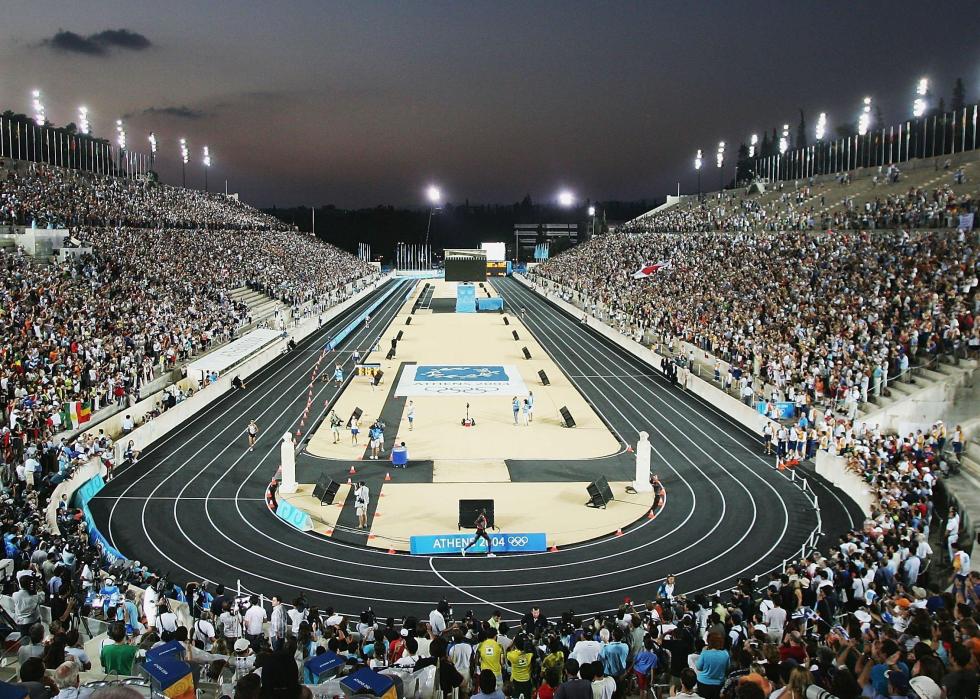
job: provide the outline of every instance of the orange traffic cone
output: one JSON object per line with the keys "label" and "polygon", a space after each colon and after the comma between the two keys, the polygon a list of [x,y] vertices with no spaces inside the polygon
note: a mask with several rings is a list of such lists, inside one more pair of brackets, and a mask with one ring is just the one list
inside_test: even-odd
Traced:
{"label": "orange traffic cone", "polygon": [[655,519],[656,515],[653,509],[652,509],[648,512],[647,517],[649,519]]}
{"label": "orange traffic cone", "polygon": [[634,451],[631,445],[627,445],[627,450],[626,448],[627,453],[633,453]]}
{"label": "orange traffic cone", "polygon": [[549,552],[558,552],[558,548],[555,544],[548,548]]}
{"label": "orange traffic cone", "polygon": [[[352,484],[352,481],[350,477],[349,476],[347,483],[348,485]],[[340,506],[339,504],[338,506]]]}
{"label": "orange traffic cone", "polygon": [[350,468],[349,473],[349,474],[353,475],[356,474],[356,470],[353,464]]}
{"label": "orange traffic cone", "polygon": [[384,481],[391,481],[392,479],[390,473],[391,472],[386,472],[386,477],[385,475]]}
{"label": "orange traffic cone", "polygon": [[301,433],[300,429],[297,429],[295,433],[295,436],[298,437],[302,434]]}
{"label": "orange traffic cone", "polygon": [[615,533],[616,536],[622,536],[623,534],[623,532],[621,528],[619,529],[617,529],[617,531]]}
{"label": "orange traffic cone", "polygon": [[395,554],[396,552],[397,551],[393,548],[388,548],[390,549],[386,552],[389,554]]}

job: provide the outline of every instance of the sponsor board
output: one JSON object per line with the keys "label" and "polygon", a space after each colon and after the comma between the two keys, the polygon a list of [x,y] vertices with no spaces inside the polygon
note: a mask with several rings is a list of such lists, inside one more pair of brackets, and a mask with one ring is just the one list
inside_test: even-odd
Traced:
{"label": "sponsor board", "polygon": [[517,368],[511,365],[405,365],[395,393],[396,397],[435,395],[448,395],[452,396],[467,395],[526,395],[527,388]]}
{"label": "sponsor board", "polygon": [[[410,538],[410,550],[413,555],[457,554],[473,541],[474,535],[466,533],[453,534],[414,536]],[[493,553],[518,552],[541,552],[547,550],[546,533],[501,533],[490,534]],[[481,539],[466,553],[486,553],[487,549],[485,540]]]}

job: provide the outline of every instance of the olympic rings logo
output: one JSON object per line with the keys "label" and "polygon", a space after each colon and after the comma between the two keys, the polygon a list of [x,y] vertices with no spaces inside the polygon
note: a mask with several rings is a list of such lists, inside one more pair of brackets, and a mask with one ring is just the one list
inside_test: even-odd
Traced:
{"label": "olympic rings logo", "polygon": [[519,547],[528,545],[529,538],[525,536],[509,536],[507,542],[509,546]]}

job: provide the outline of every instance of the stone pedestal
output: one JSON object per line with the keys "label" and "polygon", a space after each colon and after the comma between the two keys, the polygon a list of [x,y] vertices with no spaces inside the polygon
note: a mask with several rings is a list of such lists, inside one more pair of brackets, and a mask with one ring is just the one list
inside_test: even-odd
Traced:
{"label": "stone pedestal", "polygon": [[297,489],[295,470],[295,452],[293,438],[288,431],[284,436],[280,446],[281,462],[281,482],[278,490],[282,493],[295,493]]}
{"label": "stone pedestal", "polygon": [[631,486],[638,492],[651,492],[653,489],[650,483],[651,446],[649,442],[649,436],[647,432],[641,430],[635,452],[636,462],[635,479]]}

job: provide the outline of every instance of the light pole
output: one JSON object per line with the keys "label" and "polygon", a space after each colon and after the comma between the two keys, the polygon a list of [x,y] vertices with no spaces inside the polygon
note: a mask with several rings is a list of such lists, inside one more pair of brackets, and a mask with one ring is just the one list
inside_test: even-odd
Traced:
{"label": "light pole", "polygon": [[204,145],[202,153],[202,162],[204,166],[205,182],[205,191],[208,192],[208,172],[210,167],[212,163],[209,148],[207,145]]}
{"label": "light pole", "polygon": [[[32,106],[34,113],[34,120],[37,127],[43,127],[45,122],[45,110],[40,90],[34,89],[32,92]],[[40,133],[35,131],[33,141],[33,146],[35,163],[39,160],[38,155],[38,144]],[[44,156],[42,144],[40,155],[42,160]]]}
{"label": "light pole", "polygon": [[428,250],[432,217],[435,209],[439,206],[442,200],[442,193],[440,188],[433,184],[428,187],[426,191],[426,196],[430,204],[425,241],[425,250]]}
{"label": "light pole", "polygon": [[[752,164],[752,169],[753,173],[757,174],[756,170],[756,166],[754,161],[757,153],[758,138],[758,134],[751,134],[750,140],[748,156]],[[737,167],[736,165],[736,184],[737,182]]]}
{"label": "light pole", "polygon": [[698,201],[701,202],[701,169],[703,164],[702,157],[702,150],[698,148],[694,164],[697,173],[698,183]]}
{"label": "light pole", "polygon": [[189,151],[186,140],[185,138],[180,138],[179,140],[182,169],[182,187],[186,188],[186,166],[189,161]]}
{"label": "light pole", "polygon": [[148,139],[150,144],[150,167],[151,171],[154,167],[157,148],[157,140],[154,132],[150,132]]}
{"label": "light pole", "polygon": [[779,142],[779,149],[780,157],[777,161],[777,180],[780,179],[780,171],[783,158],[788,149],[789,139],[789,125],[784,123]]}
{"label": "light pole", "polygon": [[719,174],[719,198],[723,189],[723,174],[722,169],[724,160],[725,142],[721,141],[718,146],[716,154],[716,162]]}
{"label": "light pole", "polygon": [[[859,137],[864,137],[860,146],[861,150],[865,150],[865,144],[870,124],[871,104],[871,98],[866,96],[863,100],[863,105],[858,122],[858,133]],[[862,152],[860,163],[864,167],[864,157]]]}
{"label": "light pole", "polygon": [[924,77],[918,81],[916,92],[916,97],[913,103],[913,116],[921,121],[922,125],[922,142],[920,148],[920,157],[925,157],[926,125],[927,120],[923,118],[927,110],[928,106],[926,97],[928,92],[928,79]]}
{"label": "light pole", "polygon": [[[825,136],[827,119],[826,113],[820,112],[815,129],[815,135],[817,142],[818,151],[817,152],[818,157],[823,149],[822,146],[822,142]],[[818,168],[822,173],[822,168]]]}
{"label": "light pole", "polygon": [[[125,156],[126,146],[126,132],[123,123],[121,119],[116,119],[116,125],[117,143],[119,150],[119,166],[121,170],[122,161]],[[127,166],[127,176],[128,174],[128,164]]]}
{"label": "light pole", "polygon": [[90,123],[88,119],[88,108],[85,106],[80,106],[78,110],[79,128],[80,133],[84,135],[89,135],[90,131]]}
{"label": "light pole", "polygon": [[588,207],[588,214],[591,219],[591,228],[590,237],[594,237],[595,229],[595,224],[596,208],[593,204]]}

